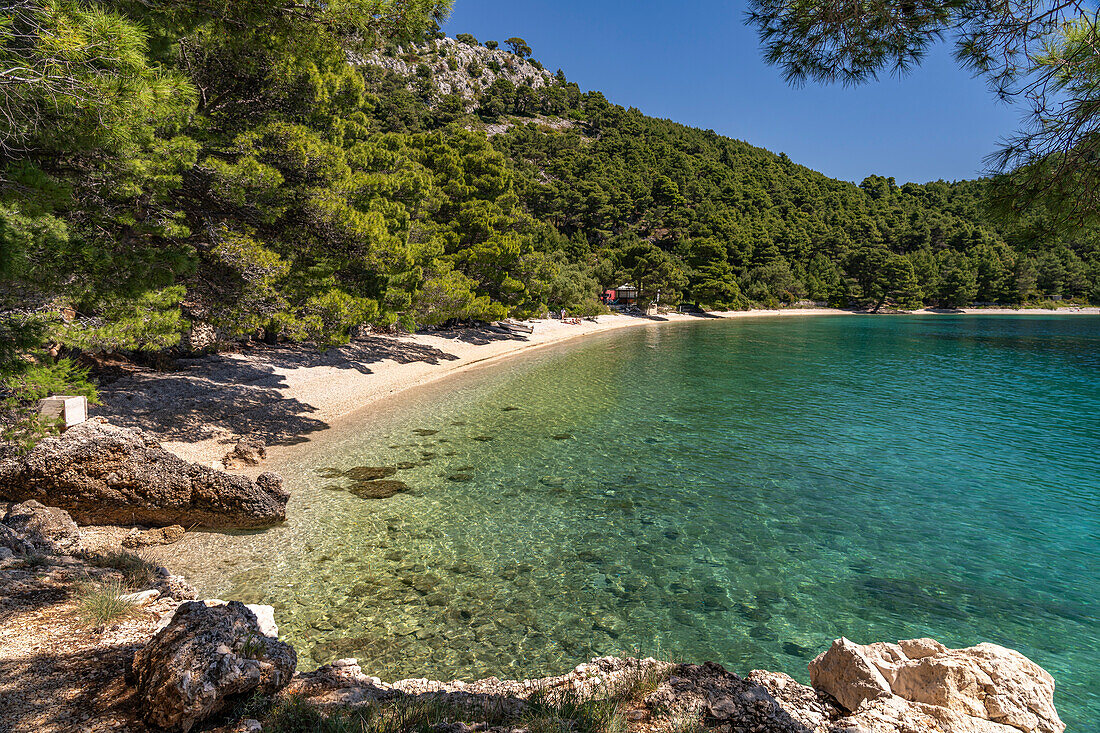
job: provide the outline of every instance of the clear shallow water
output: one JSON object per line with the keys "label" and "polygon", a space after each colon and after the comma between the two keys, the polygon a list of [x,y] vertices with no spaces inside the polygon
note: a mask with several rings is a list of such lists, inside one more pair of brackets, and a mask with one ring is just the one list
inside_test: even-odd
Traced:
{"label": "clear shallow water", "polygon": [[[755,668],[782,670],[806,682],[806,662],[840,634],[861,642],[930,636],[954,646],[990,641],[1021,650],[1058,679],[1057,706],[1072,730],[1100,730],[1100,317],[841,317],[672,324],[611,334],[563,349],[542,350],[414,392],[398,406],[359,414],[276,465],[294,494],[287,525],[263,533],[191,535],[172,562],[186,571],[205,593],[274,603],[281,633],[298,647],[303,668],[351,655],[380,677],[529,676],[559,672],[593,655],[629,650],[724,663],[740,673]],[[415,464],[390,476],[412,491],[369,501],[339,489],[355,482],[323,477],[333,470]]]}

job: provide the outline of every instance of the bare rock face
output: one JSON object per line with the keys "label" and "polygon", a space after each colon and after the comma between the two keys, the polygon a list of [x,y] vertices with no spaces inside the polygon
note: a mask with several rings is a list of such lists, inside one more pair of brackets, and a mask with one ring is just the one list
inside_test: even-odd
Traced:
{"label": "bare rock face", "polygon": [[[813,687],[834,696],[844,708],[852,712],[851,721],[870,730],[906,730],[996,733],[1059,733],[1066,730],[1053,705],[1054,680],[1046,671],[1018,652],[987,643],[963,649],[950,649],[929,638],[860,646],[842,637],[809,664]],[[895,728],[883,728],[891,720]]]}
{"label": "bare rock face", "polygon": [[148,434],[93,420],[74,427],[60,436],[44,439],[26,456],[8,456],[0,461],[0,500],[21,501],[32,499],[67,510],[81,524],[141,524],[151,526],[180,525],[224,528],[265,526],[284,520],[288,494],[282,489],[280,477],[266,472],[254,481],[246,477],[231,475],[182,460],[167,451]]}
{"label": "bare rock face", "polygon": [[256,693],[270,695],[285,687],[294,675],[297,655],[291,646],[265,634],[256,614],[239,601],[190,601],[180,605],[171,619],[144,648],[134,654],[132,673],[146,721],[161,728],[186,733],[197,723],[223,710],[234,701]]}
{"label": "bare rock face", "polygon": [[39,552],[53,554],[75,554],[81,551],[82,545],[79,529],[69,514],[61,509],[45,506],[38,501],[30,500],[22,503],[9,505],[5,512],[0,512],[0,523],[6,528],[3,544],[18,552]]}
{"label": "bare rock face", "polygon": [[[674,670],[668,681],[644,699],[648,708],[672,711],[674,716],[701,718],[708,728],[735,731],[767,731],[771,733],[805,733],[816,730],[826,722],[831,707],[825,699],[787,678],[794,685],[802,689],[784,701],[778,700],[767,686],[751,679],[744,679],[711,662],[702,665],[682,664]],[[778,678],[786,676],[765,673],[781,683]]]}

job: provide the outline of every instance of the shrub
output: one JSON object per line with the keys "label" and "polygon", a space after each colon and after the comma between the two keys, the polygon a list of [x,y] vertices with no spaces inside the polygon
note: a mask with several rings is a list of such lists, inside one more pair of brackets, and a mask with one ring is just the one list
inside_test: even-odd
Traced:
{"label": "shrub", "polygon": [[119,550],[112,550],[107,552],[85,553],[83,557],[88,562],[96,567],[116,569],[123,574],[126,585],[133,589],[145,589],[154,583],[158,576],[157,565],[133,553]]}
{"label": "shrub", "polygon": [[82,587],[79,592],[77,614],[82,624],[89,627],[100,628],[110,623],[128,618],[136,612],[137,607],[124,598],[125,590],[120,582],[114,581],[106,584],[93,584]]}

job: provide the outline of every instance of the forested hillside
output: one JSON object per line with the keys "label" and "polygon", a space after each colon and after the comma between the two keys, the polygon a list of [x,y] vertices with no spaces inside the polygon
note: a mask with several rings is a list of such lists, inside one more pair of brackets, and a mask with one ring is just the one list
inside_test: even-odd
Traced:
{"label": "forested hillside", "polygon": [[172,349],[196,322],[216,328],[221,338],[290,339],[326,347],[344,342],[358,325],[413,329],[455,320],[540,315],[548,310],[594,313],[601,288],[630,281],[642,288],[643,298],[733,308],[811,300],[866,307],[1030,302],[1053,296],[1100,302],[1100,242],[1095,231],[1050,235],[1042,218],[998,223],[986,212],[983,182],[904,184],[872,175],[859,186],[835,181],[760,148],[616,106],[541,68],[521,38],[481,45],[471,35],[448,40],[435,30],[448,4],[440,0],[347,0],[314,10],[268,0],[231,1],[215,12],[204,2],[116,1],[82,5],[26,0],[12,5],[0,27],[0,57],[23,77],[3,77],[0,122],[0,370],[9,407],[49,390],[85,389],[73,359],[91,353]]}

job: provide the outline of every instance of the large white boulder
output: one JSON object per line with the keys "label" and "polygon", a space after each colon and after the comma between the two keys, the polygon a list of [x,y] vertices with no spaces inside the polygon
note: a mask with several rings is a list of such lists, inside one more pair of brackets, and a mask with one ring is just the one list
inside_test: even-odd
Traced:
{"label": "large white boulder", "polygon": [[906,730],[904,723],[922,730],[987,733],[1061,733],[1066,729],[1053,706],[1054,679],[1042,668],[1018,652],[988,643],[962,649],[950,649],[929,638],[862,646],[842,637],[809,664],[812,686],[833,696],[870,730],[872,721],[895,720],[899,730]]}

